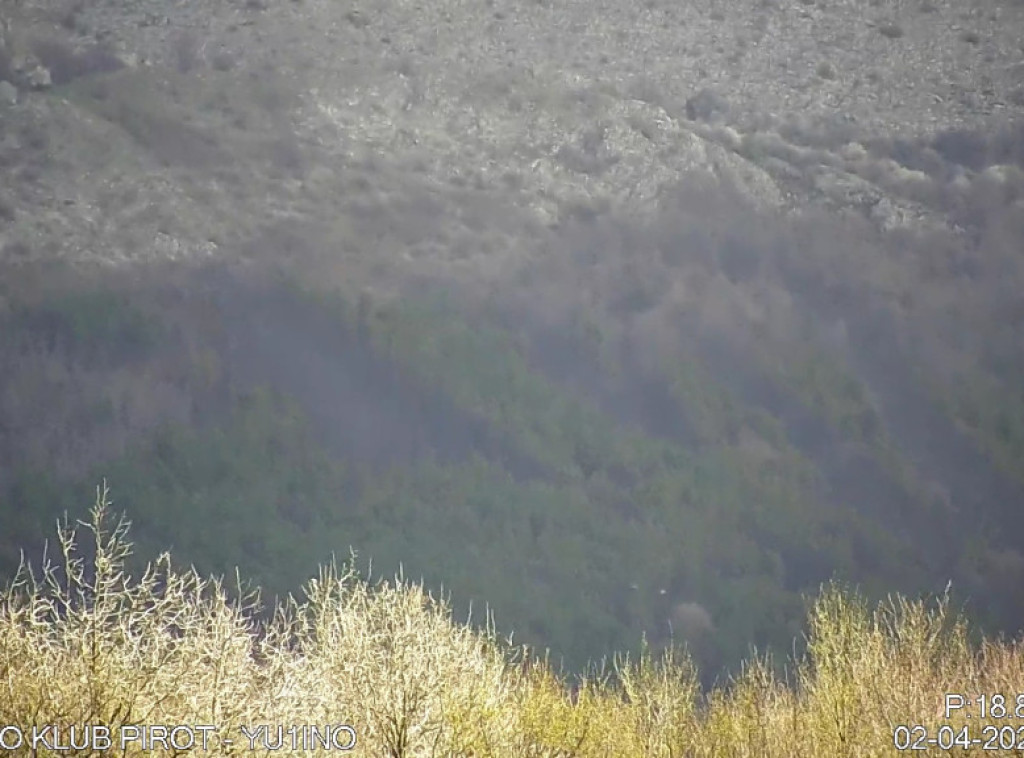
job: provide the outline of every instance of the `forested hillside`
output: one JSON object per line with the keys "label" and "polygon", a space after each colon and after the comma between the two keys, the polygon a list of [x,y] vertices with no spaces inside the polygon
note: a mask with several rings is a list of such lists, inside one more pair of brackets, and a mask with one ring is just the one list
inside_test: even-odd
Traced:
{"label": "forested hillside", "polygon": [[298,591],[326,560],[351,554],[370,577],[403,574],[449,593],[457,616],[480,622],[492,611],[500,633],[543,649],[574,671],[615,652],[686,645],[707,683],[736,666],[752,646],[787,653],[802,644],[808,597],[833,578],[857,586],[870,598],[943,592],[986,633],[1018,634],[1024,619],[1024,100],[1020,88],[1021,3],[927,3],[929,8],[785,1],[748,3],[490,2],[470,7],[388,0],[342,9],[334,2],[60,3],[25,0],[0,7],[0,549],[0,581],[12,577],[23,557],[36,563],[59,515],[82,518],[100,481],[133,524],[135,570],[164,551],[205,573],[240,574],[279,598]]}
{"label": "forested hillside", "polygon": [[[451,592],[457,614],[494,612],[499,630],[559,655],[573,671],[616,650],[635,650],[644,634],[656,646],[685,641],[708,676],[739,660],[752,645],[784,651],[799,634],[805,596],[833,577],[855,582],[874,595],[939,591],[952,579],[955,594],[995,630],[1018,624],[1013,537],[1005,527],[1014,514],[1005,501],[977,499],[974,509],[936,494],[933,475],[962,487],[959,475],[978,477],[989,494],[1016,492],[1019,482],[982,451],[1014,440],[967,429],[914,374],[925,366],[885,361],[885,341],[897,339],[875,313],[839,346],[809,318],[795,325],[800,341],[766,334],[747,344],[692,324],[682,308],[676,319],[657,322],[658,344],[623,328],[643,312],[634,304],[586,310],[566,297],[561,322],[521,306],[528,284],[510,295],[462,296],[419,281],[400,297],[379,303],[371,293],[319,288],[265,263],[86,275],[8,268],[4,330],[3,571],[12,574],[22,548],[35,555],[60,512],[80,513],[95,483],[105,478],[134,524],[142,559],[165,550],[207,572],[232,575],[235,567],[271,594],[294,593],[321,562],[354,550],[367,573],[389,576],[399,570]],[[890,416],[917,412],[945,440],[916,448]]]}

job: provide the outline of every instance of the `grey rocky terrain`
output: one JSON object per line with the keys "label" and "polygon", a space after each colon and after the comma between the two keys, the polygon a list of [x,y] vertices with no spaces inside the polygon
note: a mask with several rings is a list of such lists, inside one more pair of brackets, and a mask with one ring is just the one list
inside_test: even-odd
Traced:
{"label": "grey rocky terrain", "polygon": [[[207,2],[6,2],[8,78],[22,91],[5,110],[2,149],[9,173],[28,142],[48,136],[49,167],[35,170],[34,187],[6,181],[2,200],[10,218],[2,231],[8,252],[116,261],[208,254],[273,219],[336,218],[345,175],[365,171],[382,191],[465,192],[481,205],[498,205],[483,247],[473,230],[448,214],[429,213],[431,224],[447,228],[439,240],[420,233],[389,251],[434,266],[451,263],[491,272],[524,253],[514,229],[553,226],[570,215],[614,208],[636,218],[656,206],[661,192],[695,169],[729,178],[759,206],[801,211],[813,204],[852,209],[883,228],[951,223],[943,201],[980,183],[1021,186],[1020,140],[1002,150],[985,141],[1014,124],[1024,110],[1024,3],[1012,2],[784,0],[621,3],[543,0],[527,2],[337,2],[330,0]],[[142,121],[162,165],[148,165],[152,156],[116,147],[118,119],[62,95],[66,81],[103,65],[106,55],[127,65],[114,86]],[[226,101],[251,97],[254,86],[275,102],[261,110],[261,123],[244,124]],[[265,154],[267,141],[283,176],[269,182],[247,149]],[[181,118],[192,132],[160,136]],[[234,182],[213,176],[215,165],[229,165]],[[57,80],[51,87],[31,85],[29,74]],[[119,154],[114,161],[102,156],[101,143]]]}

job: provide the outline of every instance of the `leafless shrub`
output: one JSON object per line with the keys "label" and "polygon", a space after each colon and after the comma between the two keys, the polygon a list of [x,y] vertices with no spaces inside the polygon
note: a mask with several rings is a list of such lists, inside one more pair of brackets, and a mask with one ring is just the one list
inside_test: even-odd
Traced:
{"label": "leafless shrub", "polygon": [[[1020,643],[996,640],[973,646],[964,617],[952,613],[947,593],[932,603],[893,597],[873,610],[863,598],[826,585],[808,612],[807,653],[793,660],[793,686],[776,679],[767,660],[755,659],[732,682],[701,697],[699,676],[689,654],[667,645],[656,659],[646,641],[637,659],[616,655],[611,674],[600,671],[569,688],[544,657],[499,641],[490,616],[482,633],[453,621],[448,604],[401,577],[372,585],[347,568],[326,567],[307,584],[304,601],[288,598],[264,615],[258,592],[175,568],[166,552],[133,579],[126,571],[128,520],[112,521],[110,497],[104,484],[88,519],[75,529],[66,517],[58,527],[58,560],[46,557],[40,573],[24,564],[0,597],[0,659],[7,663],[0,707],[11,722],[33,727],[59,722],[108,724],[114,729],[161,718],[164,723],[213,723],[234,734],[244,724],[335,723],[339,714],[353,727],[363,753],[401,758],[417,755],[556,756],[762,754],[847,755],[850,738],[874,755],[891,751],[892,708],[917,723],[934,724],[943,718],[935,709],[941,692],[1010,691],[1022,674]],[[674,620],[704,636],[715,631],[704,608],[686,602],[674,609]],[[1008,585],[1019,581],[1024,559],[1007,551],[985,558]],[[214,741],[213,755],[236,753]]]}
{"label": "leafless shrub", "polygon": [[174,569],[166,552],[134,579],[124,569],[133,548],[126,538],[130,523],[123,517],[113,521],[106,485],[99,489],[89,519],[74,527],[66,517],[58,526],[58,560],[46,556],[39,573],[23,563],[13,582],[0,595],[0,653],[10,676],[0,698],[0,709],[18,724],[37,725],[65,718],[75,723],[100,722],[115,728],[144,722],[156,713],[179,724],[216,722],[235,733],[245,723],[326,723],[340,706],[359,741],[375,755],[476,754],[477,746],[499,744],[513,737],[508,721],[514,716],[510,672],[491,622],[483,633],[453,623],[449,606],[401,578],[372,586],[347,569],[327,566],[307,585],[305,602],[290,598],[264,614],[258,591],[249,590],[240,578],[230,584]]}

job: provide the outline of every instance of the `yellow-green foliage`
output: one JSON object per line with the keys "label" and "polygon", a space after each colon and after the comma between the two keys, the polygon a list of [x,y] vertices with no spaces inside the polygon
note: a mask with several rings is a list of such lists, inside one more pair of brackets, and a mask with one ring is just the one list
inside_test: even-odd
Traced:
{"label": "yellow-green foliage", "polygon": [[[649,757],[894,756],[893,735],[897,725],[970,727],[976,737],[985,723],[1017,726],[1015,718],[987,722],[943,714],[944,694],[1006,695],[1012,716],[1015,692],[1024,678],[1024,651],[1018,644],[992,640],[973,647],[963,620],[950,614],[945,596],[933,605],[896,597],[876,609],[834,586],[826,587],[810,611],[806,654],[790,663],[788,681],[779,681],[770,659],[755,657],[734,680],[702,695],[690,657],[670,647],[655,661],[645,644],[638,659],[616,657],[611,674],[598,673],[569,688],[543,659],[501,643],[489,623],[482,632],[453,622],[447,604],[404,581],[368,583],[349,571],[327,566],[308,584],[305,600],[287,599],[257,622],[258,595],[240,587],[229,596],[221,582],[174,569],[166,553],[137,580],[125,575],[127,521],[108,528],[110,503],[102,489],[86,526],[91,536],[84,559],[76,530],[63,523],[58,530],[62,561],[45,561],[41,576],[25,567],[0,596],[0,724],[28,729],[53,724],[149,725],[210,724],[237,737],[231,746],[212,741],[210,755],[250,752],[239,727],[350,724],[357,734],[356,754],[382,756]],[[27,746],[13,753],[31,755]]]}

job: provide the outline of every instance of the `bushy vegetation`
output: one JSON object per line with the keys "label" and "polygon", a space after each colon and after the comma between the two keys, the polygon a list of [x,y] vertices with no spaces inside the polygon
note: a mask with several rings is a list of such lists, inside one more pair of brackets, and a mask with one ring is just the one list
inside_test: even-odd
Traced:
{"label": "bushy vegetation", "polygon": [[0,574],[11,576],[22,548],[38,549],[57,514],[72,507],[92,480],[115,479],[145,559],[169,549],[205,573],[230,573],[236,566],[272,596],[285,597],[332,555],[353,548],[378,572],[404,571],[448,592],[459,616],[486,604],[501,631],[543,649],[573,672],[617,650],[635,654],[644,635],[653,654],[685,641],[707,684],[737,667],[751,646],[785,652],[801,629],[804,595],[833,577],[858,582],[873,599],[895,590],[915,594],[964,576],[982,612],[991,599],[982,586],[1014,562],[986,559],[987,532],[937,550],[956,525],[946,513],[914,498],[921,485],[901,467],[898,447],[887,437],[875,403],[841,363],[806,343],[779,354],[750,352],[743,363],[686,335],[644,376],[606,320],[581,316],[557,338],[452,297],[417,297],[391,303],[312,290],[286,277],[243,277],[201,269],[183,280],[162,271],[158,284],[56,286],[8,289],[0,399],[9,425],[0,435],[7,462],[0,472]]}
{"label": "bushy vegetation", "polygon": [[[449,605],[399,575],[391,582],[364,580],[350,565],[329,564],[305,585],[304,596],[284,598],[268,609],[237,574],[234,586],[175,566],[166,552],[135,576],[127,572],[129,522],[113,519],[106,487],[99,489],[88,521],[58,525],[59,551],[34,572],[25,563],[0,597],[0,720],[25,732],[53,725],[107,725],[118,742],[124,727],[189,724],[212,725],[209,754],[236,754],[259,725],[347,725],[353,729],[356,750],[398,758],[408,756],[876,756],[900,754],[895,745],[919,725],[950,744],[962,728],[979,737],[1007,726],[994,707],[984,719],[972,708],[948,711],[947,694],[1006,696],[1011,713],[1024,662],[1019,643],[989,640],[972,645],[965,621],[951,610],[948,595],[915,603],[896,596],[872,609],[862,597],[832,584],[823,587],[809,608],[805,653],[790,659],[781,680],[767,657],[755,656],[728,682],[704,693],[688,652],[671,646],[655,656],[646,646],[635,656],[623,655],[570,681],[559,675],[541,654],[501,639],[490,624],[476,629],[454,622]],[[143,752],[138,741],[129,741],[125,756]],[[353,733],[342,732],[337,744],[349,745]],[[261,734],[253,745],[270,755]],[[286,735],[283,752],[294,752]],[[30,754],[26,744],[12,754]]]}
{"label": "bushy vegetation", "polygon": [[133,304],[122,294],[100,291],[65,292],[60,299],[52,299],[37,304],[16,306],[11,315],[9,327],[13,335],[22,336],[29,334],[48,352],[64,352],[77,360],[91,360],[121,362],[142,356],[160,341],[161,324]]}

